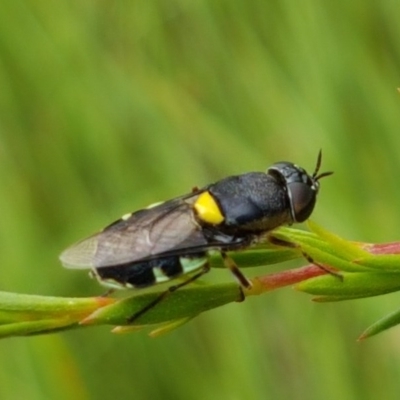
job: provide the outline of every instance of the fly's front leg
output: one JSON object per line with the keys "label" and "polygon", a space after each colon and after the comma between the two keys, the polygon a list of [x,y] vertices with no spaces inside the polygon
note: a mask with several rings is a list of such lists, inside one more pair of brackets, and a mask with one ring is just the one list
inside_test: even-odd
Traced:
{"label": "fly's front leg", "polygon": [[113,288],[111,288],[107,290],[107,291],[100,295],[100,297],[104,297],[105,298],[110,296],[117,290]]}
{"label": "fly's front leg", "polygon": [[300,247],[296,244],[292,242],[286,241],[282,239],[276,238],[278,237],[273,236],[273,234],[268,234],[267,237],[268,242],[274,245],[289,248],[296,248]]}
{"label": "fly's front leg", "polygon": [[[337,271],[331,268],[322,265],[314,261],[312,257],[305,252],[301,250],[301,252],[304,258],[309,262],[331,275],[332,275],[342,281],[343,281],[343,276]],[[274,235],[269,235],[268,238],[269,242],[274,245],[283,247],[292,248],[300,248],[297,244],[283,240],[273,236]]]}
{"label": "fly's front leg", "polygon": [[328,267],[326,267],[320,264],[315,262],[307,253],[303,252],[302,253],[303,257],[309,262],[314,265],[321,269],[327,273],[337,278],[341,281],[344,279],[342,274],[336,270]]}

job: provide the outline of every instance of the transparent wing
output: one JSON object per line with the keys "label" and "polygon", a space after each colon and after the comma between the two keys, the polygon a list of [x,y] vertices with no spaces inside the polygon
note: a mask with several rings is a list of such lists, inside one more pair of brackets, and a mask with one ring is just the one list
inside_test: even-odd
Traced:
{"label": "transparent wing", "polygon": [[62,253],[60,258],[65,267],[72,268],[95,268],[118,265],[145,259],[157,258],[165,253],[172,254],[184,250],[188,253],[207,248],[212,247],[203,235],[202,231],[193,218],[192,204],[196,201],[199,193],[165,202],[151,208],[141,210],[119,220],[98,233],[73,245]]}

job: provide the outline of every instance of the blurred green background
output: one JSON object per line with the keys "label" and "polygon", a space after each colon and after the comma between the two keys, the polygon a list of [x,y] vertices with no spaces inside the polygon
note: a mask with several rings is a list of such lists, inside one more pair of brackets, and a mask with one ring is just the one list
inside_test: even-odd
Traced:
{"label": "blurred green background", "polygon": [[[128,1],[13,1],[0,3],[0,290],[46,295],[85,296],[99,294],[103,290],[83,272],[63,270],[57,258],[62,249],[126,213],[156,201],[171,198],[228,175],[265,168],[275,161],[290,160],[312,171],[319,148],[323,149],[323,170],[335,170],[335,175],[323,181],[314,221],[348,239],[377,242],[400,240],[400,155],[400,44],[399,3],[391,0],[322,2],[314,0],[249,1],[155,0],[150,2]],[[398,295],[334,304],[313,304],[308,296],[286,289],[206,313],[182,328],[156,340],[143,334],[111,335],[107,326],[40,337],[8,339],[0,342],[0,399],[8,399],[245,399],[398,399],[400,388],[400,329],[395,329],[358,345],[354,340],[368,324],[398,307]],[[226,270],[211,272],[209,279],[232,279]],[[280,269],[301,264],[287,264]]]}

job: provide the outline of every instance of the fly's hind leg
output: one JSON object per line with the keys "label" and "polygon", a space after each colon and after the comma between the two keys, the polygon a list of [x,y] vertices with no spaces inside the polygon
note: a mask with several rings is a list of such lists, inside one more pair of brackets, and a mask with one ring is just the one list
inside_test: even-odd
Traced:
{"label": "fly's hind leg", "polygon": [[208,272],[210,268],[208,261],[201,269],[201,270],[187,279],[180,283],[176,285],[171,286],[152,301],[140,310],[127,319],[127,323],[132,323],[136,320],[154,307],[159,303],[164,300],[167,296],[175,292],[179,289],[195,281]]}

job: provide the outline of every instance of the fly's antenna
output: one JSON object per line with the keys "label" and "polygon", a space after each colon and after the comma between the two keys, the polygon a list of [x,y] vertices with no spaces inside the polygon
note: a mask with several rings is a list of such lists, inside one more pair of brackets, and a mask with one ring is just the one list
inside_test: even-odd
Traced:
{"label": "fly's antenna", "polygon": [[333,174],[333,171],[329,171],[318,174],[319,170],[321,166],[322,160],[322,150],[321,148],[318,154],[316,166],[314,172],[312,176],[313,180],[317,181],[322,178]]}

